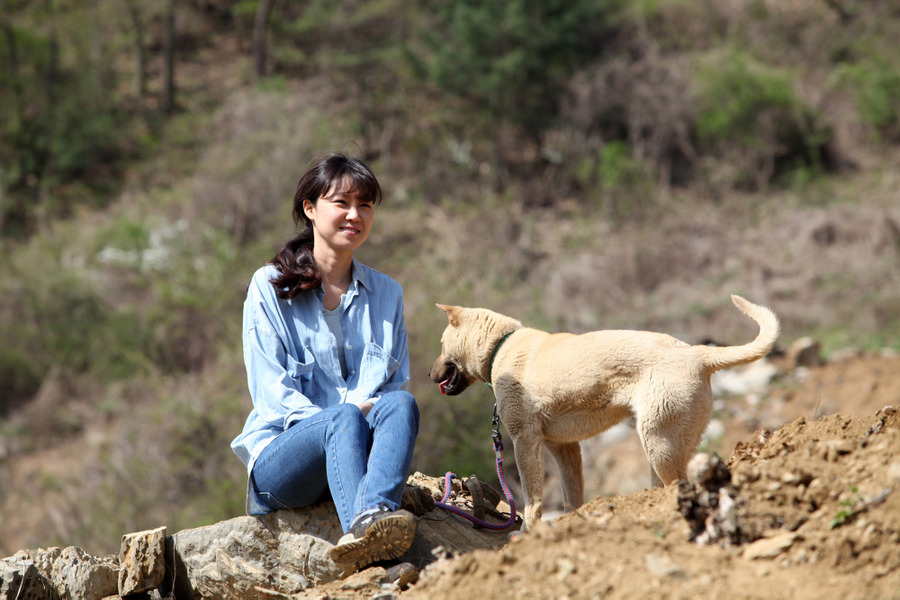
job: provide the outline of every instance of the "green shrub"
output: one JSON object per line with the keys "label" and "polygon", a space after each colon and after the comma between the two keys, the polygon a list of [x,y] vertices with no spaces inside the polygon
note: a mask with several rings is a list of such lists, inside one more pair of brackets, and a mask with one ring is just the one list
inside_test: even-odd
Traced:
{"label": "green shrub", "polygon": [[617,221],[642,217],[651,201],[653,181],[649,166],[634,158],[631,146],[625,141],[617,140],[604,144],[597,157],[586,156],[579,164],[576,170],[576,177],[582,187],[589,190],[594,190],[599,205],[609,218]]}
{"label": "green shrub", "polygon": [[699,142],[710,156],[719,156],[733,163],[738,171],[733,181],[738,187],[763,188],[779,176],[790,174],[798,169],[822,169],[826,167],[825,155],[831,134],[818,111],[798,96],[793,87],[791,74],[786,70],[761,63],[745,52],[733,49],[720,55],[709,56],[699,64],[695,78],[696,119],[695,132]]}
{"label": "green shrub", "polygon": [[765,141],[756,127],[763,111],[775,111],[780,116],[793,110],[796,100],[786,73],[758,63],[742,52],[732,51],[721,60],[703,66],[697,73],[699,111],[697,117],[697,133],[702,141],[720,141],[735,138],[745,145],[763,145]]}
{"label": "green shrub", "polygon": [[836,79],[844,85],[849,86],[855,97],[856,108],[861,120],[872,127],[877,137],[889,140],[900,139],[900,70],[882,57],[872,56],[866,60],[853,64],[844,65],[836,71]]}
{"label": "green shrub", "polygon": [[39,365],[34,363],[25,353],[15,347],[7,347],[0,350],[0,416],[4,416],[36,393],[40,385],[44,373]]}

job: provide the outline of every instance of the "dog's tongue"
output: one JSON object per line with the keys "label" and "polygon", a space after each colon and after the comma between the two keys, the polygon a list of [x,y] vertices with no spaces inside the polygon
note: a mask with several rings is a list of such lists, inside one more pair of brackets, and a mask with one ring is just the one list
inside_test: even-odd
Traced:
{"label": "dog's tongue", "polygon": [[448,378],[440,383],[439,386],[442,395],[447,395],[446,389],[450,384],[452,378]]}

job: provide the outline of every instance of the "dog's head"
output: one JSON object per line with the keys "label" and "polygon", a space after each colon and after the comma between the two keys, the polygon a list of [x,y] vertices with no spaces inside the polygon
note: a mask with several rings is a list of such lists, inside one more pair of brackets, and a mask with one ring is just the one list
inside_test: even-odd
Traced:
{"label": "dog's head", "polygon": [[440,386],[442,394],[452,396],[457,395],[477,381],[487,381],[490,376],[490,361],[497,344],[509,330],[522,326],[519,322],[484,309],[467,308],[437,304],[446,314],[449,322],[441,337],[441,352],[429,372],[429,377]]}
{"label": "dog's head", "polygon": [[464,342],[464,335],[460,327],[464,309],[460,307],[437,304],[437,306],[447,314],[449,322],[442,335],[441,342],[441,353],[429,371],[429,377],[439,385],[442,394],[451,396],[458,395],[476,381],[460,367],[466,363],[467,352]]}

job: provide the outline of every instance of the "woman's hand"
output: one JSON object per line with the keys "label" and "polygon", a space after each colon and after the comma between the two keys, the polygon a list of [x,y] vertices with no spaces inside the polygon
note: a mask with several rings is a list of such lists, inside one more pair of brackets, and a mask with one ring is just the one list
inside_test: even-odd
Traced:
{"label": "woman's hand", "polygon": [[362,412],[364,416],[367,416],[373,406],[373,402],[368,401],[364,403],[359,405],[359,407]]}

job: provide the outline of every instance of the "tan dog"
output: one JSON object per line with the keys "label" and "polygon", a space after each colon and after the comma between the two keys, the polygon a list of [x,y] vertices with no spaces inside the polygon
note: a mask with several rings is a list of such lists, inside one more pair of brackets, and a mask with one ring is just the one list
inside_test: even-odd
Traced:
{"label": "tan dog", "polygon": [[448,315],[449,323],[441,338],[442,352],[428,374],[445,395],[457,395],[477,380],[492,384],[500,417],[511,435],[525,498],[524,530],[531,528],[541,519],[544,465],[543,446],[549,450],[560,470],[566,511],[583,504],[583,479],[580,440],[587,439],[632,416],[651,467],[652,486],[667,485],[685,477],[685,468],[709,421],[712,408],[710,377],[714,371],[751,362],[768,354],[779,334],[779,324],[774,312],[732,294],[732,301],[743,313],[757,322],[761,330],[755,340],[742,346],[716,347],[701,345],[692,346],[665,334],[622,330],[598,331],[581,335],[564,333],[552,334],[524,327],[518,320],[484,309],[437,305]]}

